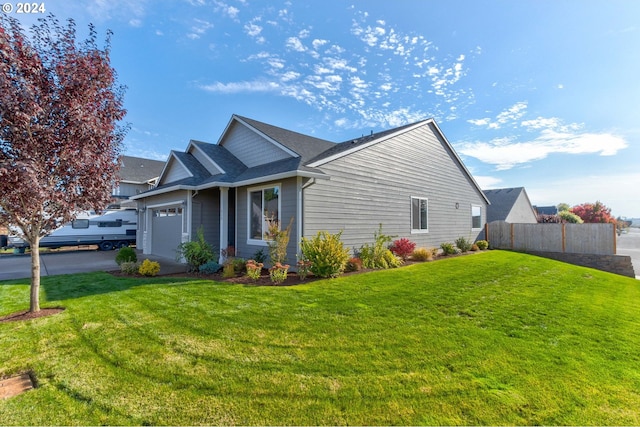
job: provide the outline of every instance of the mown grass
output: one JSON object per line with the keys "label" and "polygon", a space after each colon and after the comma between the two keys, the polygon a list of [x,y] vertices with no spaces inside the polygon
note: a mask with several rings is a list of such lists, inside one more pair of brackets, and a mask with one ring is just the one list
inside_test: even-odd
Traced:
{"label": "mown grass", "polygon": [[[43,278],[43,306],[66,306],[64,313],[27,322],[0,324],[0,377],[31,369],[38,378],[39,388],[0,403],[0,424],[238,425],[352,425],[487,424],[640,425],[640,285],[635,280],[531,256],[494,250],[486,253],[312,283],[294,287],[250,287],[195,280],[163,278],[149,279],[117,278],[101,273]],[[28,287],[25,281],[0,283],[0,316],[27,307]]]}

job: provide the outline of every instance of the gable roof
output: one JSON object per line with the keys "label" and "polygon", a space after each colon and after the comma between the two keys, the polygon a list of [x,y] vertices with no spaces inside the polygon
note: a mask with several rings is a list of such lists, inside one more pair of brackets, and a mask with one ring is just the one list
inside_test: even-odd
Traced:
{"label": "gable roof", "polygon": [[299,156],[304,162],[337,145],[332,142],[285,129],[245,117],[234,115],[232,120],[236,120],[252,128],[273,141],[278,143]]}
{"label": "gable roof", "polygon": [[[200,141],[190,141],[189,147],[194,145],[208,156],[222,173],[212,174],[191,154],[187,152],[179,153],[172,150],[167,166],[173,158],[188,170],[191,176],[167,183],[133,197],[135,199],[174,189],[202,189],[220,186],[236,187],[271,180],[297,176],[302,176],[329,179],[318,166],[381,142],[398,135],[425,125],[431,126],[446,146],[452,157],[481,196],[489,203],[488,199],[433,119],[428,119],[339,143],[335,143],[282,128],[234,114],[217,143],[212,144]],[[290,153],[291,157],[252,167],[248,167],[221,144],[235,122],[245,126],[279,147]],[[162,175],[166,173],[166,165]]]}
{"label": "gable roof", "polygon": [[423,126],[432,126],[435,132],[440,138],[445,145],[454,160],[468,178],[480,196],[490,205],[490,202],[479,186],[454,149],[433,119],[426,119],[424,120],[376,133],[372,133],[363,137],[346,141],[335,145],[309,161],[305,164],[310,167],[318,167],[330,161],[334,160],[379,143],[396,136]]}
{"label": "gable roof", "polygon": [[[484,190],[484,193],[491,203],[491,208],[487,210],[487,222],[490,222],[498,220],[505,220],[510,213],[520,195],[524,192],[526,197],[526,192],[524,187],[516,187],[514,188],[508,188]],[[527,201],[529,200],[527,195]]]}
{"label": "gable roof", "polygon": [[145,184],[154,179],[159,177],[165,165],[165,161],[161,161],[131,156],[122,155],[120,158],[120,163],[119,178],[120,182],[139,184]]}

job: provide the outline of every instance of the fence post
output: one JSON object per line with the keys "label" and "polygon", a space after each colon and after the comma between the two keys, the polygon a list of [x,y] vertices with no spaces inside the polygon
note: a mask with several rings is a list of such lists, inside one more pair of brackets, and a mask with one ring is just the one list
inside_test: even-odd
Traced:
{"label": "fence post", "polygon": [[613,230],[613,253],[614,255],[617,254],[617,235],[616,224],[614,223],[612,228]]}
{"label": "fence post", "polygon": [[565,223],[562,223],[562,229],[561,227],[562,233],[561,231],[562,241],[562,252],[564,253],[566,250],[566,234]]}
{"label": "fence post", "polygon": [[510,226],[510,249],[513,250],[514,246],[514,223],[511,223]]}
{"label": "fence post", "polygon": [[489,226],[488,222],[485,222],[485,240],[490,241],[489,236]]}

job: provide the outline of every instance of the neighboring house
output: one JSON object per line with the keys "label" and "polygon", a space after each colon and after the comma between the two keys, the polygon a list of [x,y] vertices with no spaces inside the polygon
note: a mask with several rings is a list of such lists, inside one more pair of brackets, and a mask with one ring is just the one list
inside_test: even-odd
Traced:
{"label": "neighboring house", "polygon": [[512,223],[537,223],[537,216],[524,187],[517,187],[515,188],[504,188],[500,189],[484,190],[484,193],[490,203],[487,209],[487,223],[494,221],[500,220]]}
{"label": "neighboring house", "polygon": [[451,242],[462,236],[473,241],[480,233],[486,220],[487,199],[435,122],[430,119],[337,144],[239,116],[234,114],[216,144],[191,140],[184,152],[171,151],[155,188],[130,198],[137,201],[139,214],[138,246],[146,254],[174,257],[178,245],[194,238],[199,227],[203,228],[205,238],[220,251],[234,245],[238,257],[251,258],[259,250],[268,251],[265,236],[269,220],[278,220],[284,228],[292,221],[291,236],[288,248],[289,262],[295,263],[301,237],[311,237],[323,229],[331,233],[342,232],[341,239],[350,250],[372,242],[374,233],[382,223],[384,233],[395,238],[406,237],[424,247],[437,247],[443,242]]}
{"label": "neighboring house", "polygon": [[122,155],[120,158],[119,180],[112,193],[115,203],[126,204],[126,200],[131,196],[139,194],[155,187],[158,178],[164,167],[165,162],[143,158]]}
{"label": "neighboring house", "polygon": [[534,210],[536,211],[538,215],[556,215],[558,214],[558,210],[556,206],[534,206]]}

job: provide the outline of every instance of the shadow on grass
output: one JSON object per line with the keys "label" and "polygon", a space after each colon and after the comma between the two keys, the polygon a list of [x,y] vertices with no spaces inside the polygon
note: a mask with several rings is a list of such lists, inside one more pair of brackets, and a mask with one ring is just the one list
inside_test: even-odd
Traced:
{"label": "shadow on grass", "polygon": [[[158,284],[181,283],[191,282],[195,279],[176,277],[152,277],[148,278],[134,277],[118,277],[105,272],[98,272],[94,273],[89,273],[43,277],[41,283],[41,287],[46,297],[46,302],[53,302],[127,290],[137,286]],[[22,283],[29,284],[28,280]]]}

